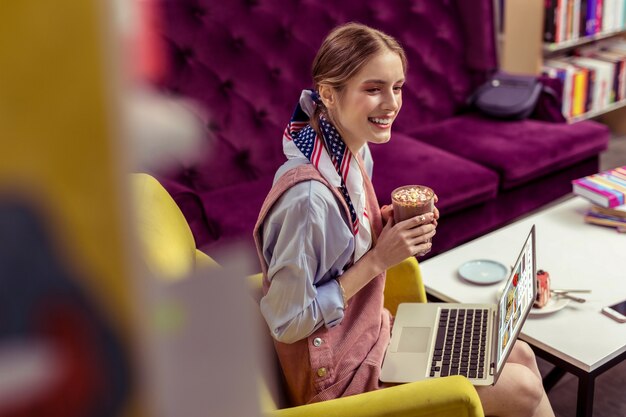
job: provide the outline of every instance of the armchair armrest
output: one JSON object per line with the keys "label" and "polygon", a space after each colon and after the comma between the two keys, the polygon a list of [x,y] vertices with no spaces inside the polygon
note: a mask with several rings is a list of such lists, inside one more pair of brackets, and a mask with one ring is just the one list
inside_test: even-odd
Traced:
{"label": "armchair armrest", "polygon": [[220,267],[220,265],[215,261],[207,255],[200,251],[201,250],[196,249],[195,254],[195,258],[196,268],[211,268]]}
{"label": "armchair armrest", "polygon": [[425,291],[418,262],[414,257],[409,257],[397,265],[389,269],[387,272],[386,284],[384,294],[384,306],[390,311],[392,315],[395,315],[399,304],[403,302],[426,302],[427,300]]}
{"label": "armchair armrest", "polygon": [[273,411],[267,414],[268,417],[298,417],[311,416],[342,417],[346,416],[357,417],[378,417],[391,416],[395,417],[446,416],[483,417],[483,409],[476,390],[466,378],[459,376],[451,376],[400,385],[356,395],[307,405]]}

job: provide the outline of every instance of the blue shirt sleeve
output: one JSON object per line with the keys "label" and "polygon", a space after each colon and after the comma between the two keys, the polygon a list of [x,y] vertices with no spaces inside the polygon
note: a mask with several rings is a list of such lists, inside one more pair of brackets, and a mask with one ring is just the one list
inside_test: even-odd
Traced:
{"label": "blue shirt sleeve", "polygon": [[339,324],[343,318],[343,297],[335,278],[341,275],[346,264],[350,261],[354,248],[354,239],[342,209],[330,190],[317,181],[306,181],[296,185],[284,193],[268,213],[263,226],[263,254],[268,266],[269,291],[260,301],[260,308],[274,338],[281,342],[292,343],[308,336],[322,325],[329,327]]}

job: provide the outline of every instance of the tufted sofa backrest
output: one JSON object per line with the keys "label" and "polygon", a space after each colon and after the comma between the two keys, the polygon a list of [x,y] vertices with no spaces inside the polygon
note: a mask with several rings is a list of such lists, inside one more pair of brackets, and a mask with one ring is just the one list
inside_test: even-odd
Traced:
{"label": "tufted sofa backrest", "polygon": [[327,33],[338,24],[355,21],[383,30],[398,39],[406,51],[409,63],[403,109],[393,128],[401,132],[451,117],[461,108],[469,93],[496,65],[492,0],[161,0],[164,7],[163,35],[168,45],[170,60],[170,73],[164,83],[165,89],[197,100],[208,109],[207,130],[214,141],[209,155],[199,167],[180,170],[178,180],[199,191],[231,185],[272,174],[283,161],[281,138],[301,90],[312,86],[310,67],[316,52]]}

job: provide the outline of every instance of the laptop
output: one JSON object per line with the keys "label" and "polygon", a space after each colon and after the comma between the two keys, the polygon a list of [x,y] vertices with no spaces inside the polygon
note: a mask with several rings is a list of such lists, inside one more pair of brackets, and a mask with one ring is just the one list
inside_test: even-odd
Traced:
{"label": "laptop", "polygon": [[495,384],[536,298],[535,226],[533,225],[522,247],[496,304],[440,303],[400,303],[394,322],[391,340],[383,362],[380,378],[382,382],[403,383],[452,375],[464,375],[476,386]]}

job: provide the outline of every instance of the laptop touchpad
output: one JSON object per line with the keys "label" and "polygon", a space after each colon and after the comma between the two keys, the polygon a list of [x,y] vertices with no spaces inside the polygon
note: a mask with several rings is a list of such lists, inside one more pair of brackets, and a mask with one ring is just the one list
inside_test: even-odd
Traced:
{"label": "laptop touchpad", "polygon": [[426,351],[430,337],[431,328],[427,327],[402,327],[397,352],[410,352],[417,353]]}

